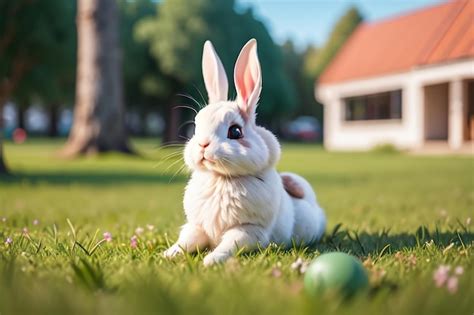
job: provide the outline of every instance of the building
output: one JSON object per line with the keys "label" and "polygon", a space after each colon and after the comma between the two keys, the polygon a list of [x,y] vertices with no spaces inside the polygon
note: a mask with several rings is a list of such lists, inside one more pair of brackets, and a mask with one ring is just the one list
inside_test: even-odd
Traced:
{"label": "building", "polygon": [[375,23],[362,23],[353,33],[320,77],[315,91],[316,97],[324,106],[324,144],[330,150],[366,150],[378,145],[391,144],[401,149],[421,149],[433,144],[442,145],[448,150],[472,149],[474,134],[474,1],[464,0],[450,2]]}

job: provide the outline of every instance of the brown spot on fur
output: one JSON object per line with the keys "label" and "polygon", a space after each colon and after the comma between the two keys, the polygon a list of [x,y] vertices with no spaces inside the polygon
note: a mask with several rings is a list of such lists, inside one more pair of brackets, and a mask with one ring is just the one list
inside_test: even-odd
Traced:
{"label": "brown spot on fur", "polygon": [[290,176],[286,175],[281,176],[284,187],[284,188],[288,193],[290,195],[293,197],[300,199],[304,198],[304,191],[302,187]]}
{"label": "brown spot on fur", "polygon": [[244,138],[240,138],[239,140],[238,138],[238,142],[242,145],[247,148],[250,148],[250,143],[246,140]]}

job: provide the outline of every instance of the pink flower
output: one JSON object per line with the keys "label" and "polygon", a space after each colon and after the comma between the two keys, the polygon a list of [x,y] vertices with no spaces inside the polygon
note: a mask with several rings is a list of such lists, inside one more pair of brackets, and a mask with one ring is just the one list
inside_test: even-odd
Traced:
{"label": "pink flower", "polygon": [[273,267],[272,271],[271,272],[271,276],[276,278],[280,278],[282,276],[282,272],[280,268],[276,267]]}
{"label": "pink flower", "polygon": [[459,280],[458,277],[464,273],[464,270],[462,266],[458,266],[451,272],[450,266],[442,265],[441,264],[435,272],[433,277],[437,287],[441,287],[445,286],[445,287],[450,294],[457,293]]}
{"label": "pink flower", "polygon": [[111,242],[112,240],[112,234],[109,232],[104,232],[103,235],[104,240],[108,241],[106,242]]}
{"label": "pink flower", "polygon": [[139,235],[143,233],[144,231],[145,230],[141,227],[137,227],[135,231],[136,234]]}
{"label": "pink flower", "polygon": [[458,288],[458,278],[454,276],[450,277],[449,278],[447,281],[446,287],[449,292],[449,293],[453,294],[457,292]]}
{"label": "pink flower", "polygon": [[444,265],[440,265],[436,271],[434,272],[433,279],[434,280],[437,287],[441,287],[445,284],[449,277],[450,266]]}
{"label": "pink flower", "polygon": [[11,237],[8,237],[5,242],[6,245],[8,245],[12,244],[13,241]]}
{"label": "pink flower", "polygon": [[33,225],[38,225],[39,224],[39,220],[38,219],[34,219],[33,221]]}
{"label": "pink flower", "polygon": [[130,240],[130,244],[131,248],[136,248],[138,245],[138,237],[135,235],[133,235]]}

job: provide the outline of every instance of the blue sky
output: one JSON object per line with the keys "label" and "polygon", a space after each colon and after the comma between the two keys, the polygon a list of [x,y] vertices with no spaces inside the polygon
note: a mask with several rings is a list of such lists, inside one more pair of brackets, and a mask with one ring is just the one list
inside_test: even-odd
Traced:
{"label": "blue sky", "polygon": [[252,0],[237,0],[241,6],[253,6],[255,15],[267,25],[274,39],[278,43],[282,43],[288,38],[292,38],[299,48],[304,48],[310,43],[320,46],[324,43],[339,17],[343,15],[348,8],[353,5],[357,6],[363,15],[366,21],[375,21],[389,17],[398,15],[421,8],[438,4],[444,2],[440,0]]}

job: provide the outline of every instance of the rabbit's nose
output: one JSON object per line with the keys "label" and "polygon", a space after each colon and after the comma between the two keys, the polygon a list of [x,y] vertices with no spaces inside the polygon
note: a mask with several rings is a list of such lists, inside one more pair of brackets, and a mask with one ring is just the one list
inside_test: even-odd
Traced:
{"label": "rabbit's nose", "polygon": [[204,142],[199,143],[199,145],[201,148],[205,148],[209,146],[210,142],[208,141]]}

